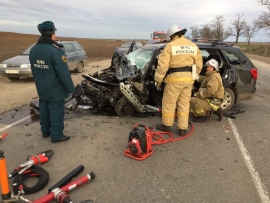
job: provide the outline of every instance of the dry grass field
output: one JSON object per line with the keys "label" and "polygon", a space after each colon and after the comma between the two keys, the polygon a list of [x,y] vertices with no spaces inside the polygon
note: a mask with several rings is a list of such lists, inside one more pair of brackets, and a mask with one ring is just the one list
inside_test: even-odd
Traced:
{"label": "dry grass field", "polygon": [[235,46],[239,46],[243,52],[250,54],[252,54],[265,57],[270,57],[270,43],[266,43],[254,42],[255,43],[250,43],[250,45],[249,45],[246,43],[240,43]]}
{"label": "dry grass field", "polygon": [[[98,39],[76,38],[57,37],[57,40],[74,40],[79,42],[85,50],[88,57],[88,62],[99,61],[106,59],[110,59],[116,46],[121,46],[126,40],[116,40]],[[39,35],[22,34],[18,33],[4,32],[0,32],[0,37],[1,41],[0,46],[0,62],[17,55],[21,54],[25,50],[32,44],[36,43],[39,37]],[[270,55],[270,43],[252,43],[248,46],[247,43],[239,43],[235,46],[239,46],[245,53],[259,56],[268,58]],[[145,41],[140,41],[144,44],[145,44]]]}
{"label": "dry grass field", "polygon": [[[0,32],[0,37],[1,41],[0,46],[0,62],[17,55],[21,54],[25,50],[32,44],[36,43],[40,35],[35,35],[15,33],[5,32]],[[125,41],[117,40],[92,39],[76,38],[71,38],[57,37],[57,40],[74,40],[79,42],[82,46],[86,52],[89,62],[98,61],[111,58],[114,50],[116,46],[121,46]]]}

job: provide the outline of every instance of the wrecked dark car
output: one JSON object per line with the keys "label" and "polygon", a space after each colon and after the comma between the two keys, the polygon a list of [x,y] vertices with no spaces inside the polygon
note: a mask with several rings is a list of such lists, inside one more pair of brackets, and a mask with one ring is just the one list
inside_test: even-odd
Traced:
{"label": "wrecked dark car", "polygon": [[[117,46],[113,55],[110,67],[101,71],[99,71],[91,75],[86,74],[82,75],[85,79],[76,88],[76,92],[74,96],[76,99],[78,105],[90,105],[101,109],[104,108],[107,110],[114,110],[118,116],[122,116],[131,114],[135,111],[142,112],[157,111],[161,104],[162,93],[155,88],[154,75],[157,64],[157,57],[161,47],[159,43],[158,45],[145,46],[132,52],[131,51],[128,55],[124,54]],[[149,64],[153,64],[150,67]]]}
{"label": "wrecked dark car", "polygon": [[[76,98],[77,105],[90,105],[95,108],[101,109],[112,110],[119,116],[129,115],[136,111],[141,113],[146,112],[158,112],[161,106],[162,96],[162,91],[158,91],[155,85],[154,76],[157,66],[159,55],[165,47],[166,43],[158,43],[156,44],[147,44],[141,48],[127,54],[123,53],[117,46],[114,52],[110,67],[97,72],[91,75],[87,74],[82,75],[84,78],[80,85],[76,86],[76,93],[72,96]],[[206,43],[195,42],[201,50],[204,64],[208,60],[213,59],[217,60],[219,64],[220,73],[222,77],[223,84],[225,88],[224,101],[222,105],[223,110],[228,110],[238,101],[246,100],[252,97],[256,90],[257,73],[257,69],[247,57],[243,54],[239,48],[220,42],[210,42]],[[196,82],[194,84],[194,91],[201,85]],[[203,67],[200,75],[205,75],[205,67]]]}

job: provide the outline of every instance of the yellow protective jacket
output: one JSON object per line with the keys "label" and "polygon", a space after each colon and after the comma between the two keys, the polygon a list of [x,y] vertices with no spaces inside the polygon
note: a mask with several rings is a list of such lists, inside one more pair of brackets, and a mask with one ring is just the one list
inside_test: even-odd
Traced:
{"label": "yellow protective jacket", "polygon": [[215,71],[211,71],[213,72],[206,72],[206,76],[200,76],[198,81],[202,84],[201,85],[199,91],[199,95],[197,92],[196,97],[205,98],[212,98],[223,99],[224,97],[224,88],[223,86],[221,77],[219,73]]}
{"label": "yellow protective jacket", "polygon": [[197,76],[199,74],[202,68],[202,57],[198,46],[183,36],[181,37],[175,36],[173,41],[167,44],[162,52],[159,57],[158,63],[157,70],[155,74],[155,82],[162,82],[164,78],[164,83],[180,83],[182,82],[193,83],[192,76],[191,72],[176,72],[169,74],[165,77],[166,73],[169,68],[177,68],[181,67],[192,66],[192,64],[196,64],[197,68],[196,69]]}

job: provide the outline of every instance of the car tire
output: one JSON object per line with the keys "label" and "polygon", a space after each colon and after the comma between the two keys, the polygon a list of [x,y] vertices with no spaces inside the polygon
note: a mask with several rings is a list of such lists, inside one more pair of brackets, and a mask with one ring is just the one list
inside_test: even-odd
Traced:
{"label": "car tire", "polygon": [[84,72],[83,71],[84,66],[82,62],[79,62],[76,69],[74,70],[78,73]]}
{"label": "car tire", "polygon": [[223,110],[223,111],[227,111],[227,110],[231,109],[235,102],[235,95],[234,91],[229,88],[225,88],[224,93],[224,97],[223,102],[221,106]]}
{"label": "car tire", "polygon": [[130,115],[135,112],[136,109],[129,103],[125,97],[121,97],[123,98],[120,98],[117,102],[115,106],[115,113],[120,117],[121,117],[125,116]]}
{"label": "car tire", "polygon": [[18,81],[20,77],[9,77],[7,78],[11,81]]}

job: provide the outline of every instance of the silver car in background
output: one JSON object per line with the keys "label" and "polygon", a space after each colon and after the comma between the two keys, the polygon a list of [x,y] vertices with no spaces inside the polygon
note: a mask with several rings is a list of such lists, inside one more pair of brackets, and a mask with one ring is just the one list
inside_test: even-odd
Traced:
{"label": "silver car in background", "polygon": [[33,45],[31,45],[28,49],[24,51],[21,55],[13,57],[4,61],[0,64],[0,75],[6,77],[8,77],[9,80],[17,80],[21,77],[33,77],[32,75],[30,62],[29,59],[29,54],[31,49]]}
{"label": "silver car in background", "polygon": [[[21,55],[13,57],[2,62],[1,61],[0,68],[0,75],[3,77],[8,77],[8,79],[13,81],[15,80],[19,80],[20,77],[33,77],[31,70],[31,67],[29,59],[29,55],[31,48],[35,45],[33,44],[22,53]],[[87,57],[85,52],[81,45],[78,42],[74,41],[58,41],[56,42],[63,45],[62,51],[63,50],[66,56],[69,69],[70,70],[74,70],[79,73],[83,72],[84,67],[87,62]]]}

